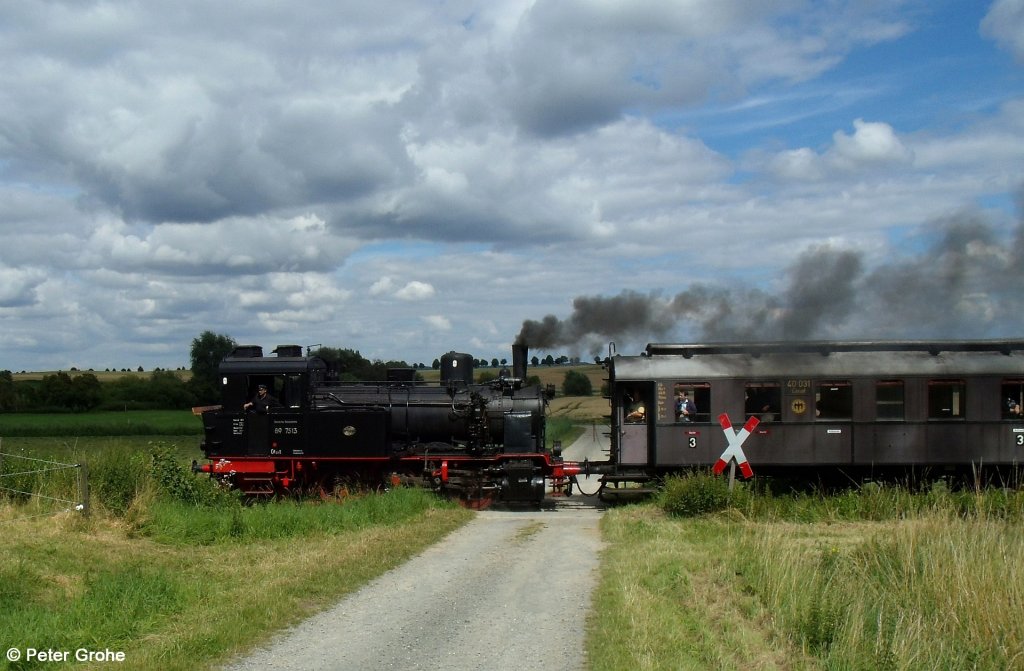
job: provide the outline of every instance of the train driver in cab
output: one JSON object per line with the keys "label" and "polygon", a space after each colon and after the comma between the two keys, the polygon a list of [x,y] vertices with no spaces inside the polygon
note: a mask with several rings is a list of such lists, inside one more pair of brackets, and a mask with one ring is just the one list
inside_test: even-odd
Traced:
{"label": "train driver in cab", "polygon": [[268,385],[261,382],[257,387],[257,392],[253,399],[247,402],[243,405],[243,409],[250,412],[261,413],[265,414],[272,407],[278,406],[278,402],[276,398],[269,394]]}

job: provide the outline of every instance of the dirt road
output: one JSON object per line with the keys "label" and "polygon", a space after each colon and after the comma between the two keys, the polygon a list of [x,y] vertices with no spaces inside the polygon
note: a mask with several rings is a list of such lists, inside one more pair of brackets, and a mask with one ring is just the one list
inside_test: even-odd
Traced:
{"label": "dirt road", "polygon": [[[272,644],[229,667],[233,671],[274,669],[294,671],[319,670],[445,669],[449,671],[563,669],[584,669],[584,627],[596,578],[601,543],[598,525],[601,513],[593,499],[576,495],[539,510],[487,510],[445,540],[404,565],[375,580],[334,607],[281,634]],[[581,451],[568,448],[565,456],[570,459]]]}

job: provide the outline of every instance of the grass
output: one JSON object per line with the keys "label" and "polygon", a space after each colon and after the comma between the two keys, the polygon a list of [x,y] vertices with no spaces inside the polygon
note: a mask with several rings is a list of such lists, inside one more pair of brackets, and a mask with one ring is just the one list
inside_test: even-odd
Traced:
{"label": "grass", "polygon": [[612,509],[601,523],[608,546],[602,561],[602,575],[589,625],[588,652],[591,669],[908,669],[1024,669],[1024,622],[1019,618],[1024,601],[1024,492],[1003,490],[952,492],[940,484],[918,494],[896,487],[869,487],[836,495],[809,493],[777,495],[744,489],[722,499],[719,481],[701,473],[668,485],[658,502]]}
{"label": "grass", "polygon": [[821,658],[826,668],[859,669],[996,669],[1024,667],[1024,623],[1019,619],[1024,598],[1024,545],[1018,521],[967,519],[935,513],[901,522],[849,523],[812,537],[782,525],[750,531],[739,545],[740,571],[789,638]]}
{"label": "grass", "polygon": [[[51,502],[38,498],[0,497],[3,560],[0,564],[0,648],[69,650],[83,649],[124,651],[126,669],[208,669],[253,646],[278,629],[305,618],[444,537],[473,515],[422,490],[396,489],[383,494],[355,495],[341,503],[291,502],[247,506],[186,469],[195,444],[184,447],[127,438],[61,443],[52,439],[5,440],[4,451],[73,462],[88,459],[94,490],[94,513],[88,517],[71,512],[53,514]],[[37,492],[72,488],[43,474],[25,485]],[[35,667],[1,658],[0,669]],[[82,666],[72,659],[65,663],[47,663],[46,667]],[[7,458],[2,468],[9,474],[15,459]]]}
{"label": "grass", "polygon": [[201,419],[192,415],[191,411],[173,410],[133,410],[122,412],[54,413],[10,413],[0,414],[0,437],[15,437],[148,436],[166,436],[199,435],[203,432]]}
{"label": "grass", "polygon": [[602,532],[609,545],[602,559],[602,572],[589,623],[588,648],[589,665],[592,671],[718,669],[796,669],[815,668],[814,661],[796,646],[775,635],[771,627],[765,625],[766,614],[754,596],[741,589],[730,561],[740,530],[728,522],[711,519],[676,521],[652,505],[615,508],[607,513],[602,522]]}

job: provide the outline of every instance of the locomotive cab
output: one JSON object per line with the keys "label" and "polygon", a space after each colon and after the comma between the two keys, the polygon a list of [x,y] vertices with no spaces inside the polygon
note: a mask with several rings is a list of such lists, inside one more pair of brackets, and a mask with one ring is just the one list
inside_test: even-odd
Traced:
{"label": "locomotive cab", "polygon": [[[221,409],[204,413],[204,451],[210,456],[238,455],[265,456],[303,454],[302,412],[309,407],[309,389],[323,378],[326,364],[318,357],[302,357],[300,348],[293,346],[276,348],[276,357],[264,357],[260,346],[244,346],[236,348],[223,360],[218,369],[221,391]],[[257,389],[266,385],[271,402],[264,408],[245,408],[246,404],[257,397]]]}

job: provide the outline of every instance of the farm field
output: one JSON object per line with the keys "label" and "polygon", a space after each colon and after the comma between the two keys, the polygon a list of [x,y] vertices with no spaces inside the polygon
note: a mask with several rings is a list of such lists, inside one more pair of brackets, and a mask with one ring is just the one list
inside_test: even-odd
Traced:
{"label": "farm field", "polygon": [[125,412],[47,413],[0,413],[0,438],[16,436],[61,436],[65,437],[147,435],[161,436],[200,435],[202,431],[202,420],[187,410],[130,410]]}

